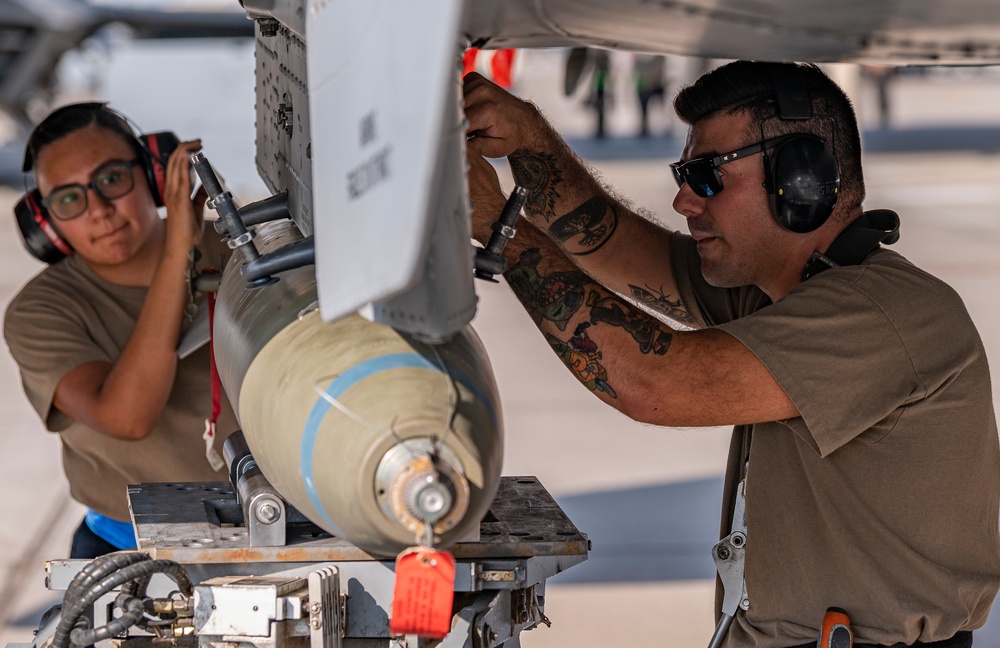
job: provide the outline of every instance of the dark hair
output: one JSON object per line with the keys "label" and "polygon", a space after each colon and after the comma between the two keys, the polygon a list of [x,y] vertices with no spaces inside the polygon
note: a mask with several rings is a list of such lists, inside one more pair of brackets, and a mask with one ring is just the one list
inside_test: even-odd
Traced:
{"label": "dark hair", "polygon": [[47,146],[74,132],[93,125],[115,132],[131,145],[137,157],[141,157],[142,150],[133,130],[123,116],[108,107],[106,103],[96,102],[72,104],[56,109],[34,128],[28,140],[22,170],[26,172],[31,171],[39,153]]}
{"label": "dark hair", "polygon": [[[841,201],[848,206],[848,211],[860,206],[865,196],[859,129],[852,104],[844,91],[814,64],[777,63],[750,61],[735,61],[710,72],[679,92],[674,101],[674,109],[680,119],[691,125],[722,112],[729,114],[744,113],[750,115],[751,123],[745,135],[747,145],[764,138],[793,133],[811,133],[823,138],[834,152],[841,174]],[[793,92],[807,91],[812,110],[812,118],[791,120],[779,118],[778,101],[776,87],[794,83],[798,88],[789,88]]]}

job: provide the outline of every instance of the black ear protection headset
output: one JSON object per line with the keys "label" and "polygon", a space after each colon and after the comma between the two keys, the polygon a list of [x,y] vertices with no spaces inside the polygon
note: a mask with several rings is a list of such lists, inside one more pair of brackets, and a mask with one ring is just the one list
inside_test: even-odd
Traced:
{"label": "black ear protection headset", "polygon": [[[833,212],[839,195],[840,183],[839,167],[833,152],[819,136],[802,133],[783,137],[770,151],[764,150],[765,187],[769,194],[772,212],[779,224],[792,231],[802,233],[814,231],[823,225]],[[859,264],[883,243],[889,245],[899,240],[899,216],[891,210],[877,209],[864,212],[843,229],[823,254],[814,251],[801,276],[805,280],[830,268]],[[794,67],[772,71],[779,118],[785,120],[805,120],[813,117],[811,102],[802,72]]]}
{"label": "black ear protection headset", "polygon": [[[787,136],[771,149],[763,151],[764,187],[769,195],[772,214],[781,226],[793,232],[802,233],[812,232],[822,226],[832,214],[838,198],[840,186],[839,166],[833,152],[823,139],[815,135],[802,133]],[[813,117],[812,106],[804,75],[795,68],[783,68],[772,72],[779,120],[807,120]]]}
{"label": "black ear protection headset", "polygon": [[[167,162],[170,155],[179,145],[179,138],[172,132],[166,131],[138,134],[123,115],[107,107],[107,103],[90,102],[67,105],[54,111],[34,129],[28,139],[22,171],[26,173],[32,170],[34,163],[32,145],[38,133],[43,131],[54,119],[72,110],[90,111],[94,114],[104,112],[121,121],[126,131],[131,135],[138,158],[138,165],[142,168],[156,206],[163,206]],[[14,206],[14,215],[26,250],[34,257],[48,264],[54,263],[73,253],[73,249],[59,232],[55,221],[42,203],[43,198],[37,188],[25,193]]]}

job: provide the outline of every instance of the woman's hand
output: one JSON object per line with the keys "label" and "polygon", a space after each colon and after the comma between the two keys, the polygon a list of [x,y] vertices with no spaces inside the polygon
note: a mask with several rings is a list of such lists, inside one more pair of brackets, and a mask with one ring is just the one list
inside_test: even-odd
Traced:
{"label": "woman's hand", "polygon": [[171,155],[167,163],[164,202],[167,211],[166,228],[166,249],[187,252],[201,240],[204,207],[208,194],[202,186],[192,200],[191,193],[192,172],[189,157],[201,149],[201,139],[187,141],[181,142]]}

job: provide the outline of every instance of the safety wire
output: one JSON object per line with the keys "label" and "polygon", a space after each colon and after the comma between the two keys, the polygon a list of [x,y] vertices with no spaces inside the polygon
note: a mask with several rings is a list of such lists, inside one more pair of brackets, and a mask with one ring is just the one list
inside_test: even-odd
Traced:
{"label": "safety wire", "polygon": [[318,378],[312,383],[312,387],[319,396],[333,407],[348,417],[374,434],[380,434],[381,432],[377,427],[359,415],[328,393],[322,388],[322,383],[331,383],[337,379],[341,374],[332,374]]}
{"label": "safety wire", "polygon": [[[454,427],[454,423],[458,414],[459,394],[457,384],[436,345],[429,345],[437,361],[437,367],[444,376],[448,387],[449,409],[445,423],[445,433],[441,438],[431,436],[431,447],[428,453],[432,465],[436,465],[439,459],[440,447],[447,439]],[[316,379],[311,386],[318,396],[349,418],[374,434],[381,435],[381,430],[331,395],[321,385],[329,385],[342,374],[333,374]],[[396,429],[398,416],[393,418],[389,425],[389,432],[396,440],[401,448],[414,460],[421,460],[424,456],[407,445]],[[434,525],[437,520],[423,520],[423,532],[416,535],[417,543],[427,547],[433,547]],[[299,313],[300,319],[307,314],[311,305]]]}
{"label": "safety wire", "polygon": [[455,420],[458,414],[459,397],[459,393],[456,380],[449,371],[448,367],[440,353],[439,349],[434,345],[430,345],[438,362],[439,368],[446,378],[449,390],[449,402],[450,414],[448,415],[445,430],[445,434],[440,441],[441,444],[446,440],[448,435],[453,431]]}
{"label": "safety wire", "polygon": [[[311,385],[317,395],[337,410],[376,436],[380,436],[384,431],[362,417],[336,398],[331,395],[321,386],[325,383],[329,384],[338,378],[342,374],[332,374],[316,379]],[[395,429],[398,419],[396,415],[389,424],[389,433],[399,443],[401,448],[414,459],[418,459],[422,456],[404,444],[404,440]],[[436,439],[432,439],[432,443],[436,443]]]}
{"label": "safety wire", "polygon": [[[456,381],[449,371],[438,349],[433,345],[429,345],[433,351],[438,363],[438,368],[445,376],[449,391],[449,412],[446,418],[445,433],[440,439],[436,436],[431,436],[431,459],[436,459],[439,449],[453,429],[455,420],[458,414],[459,394]],[[324,384],[328,386],[342,374],[337,373],[324,376],[313,381],[312,386],[317,395],[337,410],[375,435],[380,435],[383,431],[367,420],[336,398],[329,394],[323,386]],[[414,459],[419,459],[420,455],[404,444],[404,440],[395,429],[399,416],[393,418],[389,425],[389,432]],[[309,307],[300,312],[301,317]]]}
{"label": "safety wire", "polygon": [[297,319],[300,321],[304,319],[305,317],[318,309],[318,301],[315,300],[300,310],[297,315]]}

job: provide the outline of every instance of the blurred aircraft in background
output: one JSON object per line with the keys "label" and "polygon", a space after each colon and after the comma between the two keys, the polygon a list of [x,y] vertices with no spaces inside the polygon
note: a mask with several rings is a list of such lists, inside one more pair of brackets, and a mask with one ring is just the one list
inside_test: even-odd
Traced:
{"label": "blurred aircraft in background", "polygon": [[[1000,63],[1000,4],[992,0],[911,0],[903,4],[882,0],[850,5],[831,0],[761,0],[749,6],[739,0],[428,0],[390,9],[380,3],[289,0],[242,0],[245,10],[259,23],[258,47],[268,51],[257,70],[259,83],[275,87],[257,97],[257,164],[272,193],[288,191],[291,216],[307,235],[315,230],[321,311],[329,321],[374,301],[377,319],[427,335],[445,336],[469,320],[475,309],[471,273],[433,272],[434,265],[466,253],[457,241],[466,235],[443,222],[468,202],[455,188],[464,185],[464,147],[456,57],[462,46],[484,49],[583,47],[709,58],[871,63],[890,65],[979,65]],[[425,277],[440,282],[468,274],[462,286],[428,287]],[[450,232],[455,241],[432,241],[430,232]],[[581,71],[570,69],[566,86],[571,92]],[[454,315],[454,322],[437,322],[431,312]],[[416,288],[435,296],[406,294]],[[399,57],[399,52],[420,52],[419,56]],[[405,300],[421,304],[411,311]]]}
{"label": "blurred aircraft in background", "polygon": [[93,4],[84,0],[0,0],[0,109],[9,116],[23,129],[30,127],[32,122],[47,111],[55,91],[55,69],[63,55],[77,47],[109,25],[125,25],[134,38],[145,39],[252,37],[253,25],[233,1],[231,10],[215,11],[158,9]]}
{"label": "blurred aircraft in background", "polygon": [[486,48],[577,46],[586,45],[613,49],[731,59],[790,60],[821,62],[878,62],[899,65],[973,64],[1000,63],[1000,6],[992,0],[961,0],[944,3],[933,0],[910,0],[904,3],[885,0],[849,3],[827,0],[761,0],[751,3],[732,0],[510,0],[488,3],[468,2],[462,27],[476,45]]}
{"label": "blurred aircraft in background", "polygon": [[[469,236],[466,143],[461,87],[461,55],[467,49],[586,47],[702,57],[930,65],[1000,63],[1000,4],[994,0],[872,0],[846,4],[839,0],[474,0],[240,0],[256,25],[256,165],[271,197],[237,208],[202,152],[192,160],[235,253],[223,276],[213,322],[219,373],[241,422],[246,447],[226,452],[239,493],[245,536],[221,530],[223,515],[200,499],[179,495],[129,489],[140,548],[153,556],[198,565],[201,577],[239,573],[273,573],[291,563],[341,561],[346,587],[336,571],[309,577],[310,608],[312,617],[313,648],[379,641],[413,645],[389,627],[390,567],[364,574],[349,563],[391,555],[416,542],[444,548],[473,532],[499,487],[502,417],[487,353],[468,329],[479,300],[472,280],[503,272],[497,260],[472,249]],[[589,548],[575,528],[543,537],[492,515],[483,540],[467,543],[461,592],[470,594],[446,644],[494,647],[542,621],[543,579],[584,559]],[[66,26],[41,37],[24,27],[25,52],[33,44],[56,57],[34,68],[40,81],[62,53],[107,22],[124,21],[142,34],[143,17],[163,28],[167,13],[98,9],[79,0],[33,0],[37,14],[17,2],[0,4],[36,17],[40,26],[56,13]],[[236,624],[254,615],[219,583],[218,605],[187,626],[204,643],[242,641],[275,648],[294,636],[276,628],[272,639],[236,636]],[[287,538],[281,497],[335,538]],[[519,519],[554,519],[555,511],[513,491],[496,511],[516,511]],[[252,467],[268,479],[265,499],[245,495],[259,480],[232,461],[253,454]],[[494,231],[507,236],[521,206],[512,200],[507,222]],[[287,632],[308,632],[289,612]],[[185,533],[161,511],[180,511]],[[193,521],[187,514],[212,510],[215,519]],[[221,490],[182,488],[200,498]],[[3,98],[4,67],[0,64],[0,102],[18,103]],[[314,554],[298,551],[306,542],[321,549]],[[529,557],[553,559],[543,565],[523,562]],[[272,538],[254,520],[279,531]],[[525,547],[542,541],[537,556]],[[468,568],[485,555],[491,562]]]}

